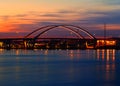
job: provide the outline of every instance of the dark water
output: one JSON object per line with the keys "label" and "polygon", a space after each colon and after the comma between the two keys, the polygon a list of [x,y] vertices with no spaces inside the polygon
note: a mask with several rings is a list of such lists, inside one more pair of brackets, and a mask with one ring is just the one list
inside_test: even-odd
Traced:
{"label": "dark water", "polygon": [[0,50],[0,86],[120,86],[120,51],[118,50],[114,50],[110,49],[112,50]]}

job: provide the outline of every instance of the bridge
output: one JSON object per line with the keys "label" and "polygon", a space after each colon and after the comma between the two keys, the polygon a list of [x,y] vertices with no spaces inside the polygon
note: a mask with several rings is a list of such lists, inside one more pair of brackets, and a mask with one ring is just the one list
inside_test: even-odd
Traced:
{"label": "bridge", "polygon": [[[96,48],[98,38],[97,40],[96,37],[94,37],[91,33],[79,26],[73,25],[46,25],[48,26],[43,26],[39,28],[38,28],[33,31],[29,33],[25,36],[22,38],[6,38],[2,39],[1,37],[0,42],[0,48],[7,49],[81,49],[92,48],[92,49]],[[43,38],[42,35],[51,30],[53,30],[54,29],[65,29],[65,30],[70,32],[74,34],[77,37],[71,38],[54,38],[56,37],[52,38]]]}

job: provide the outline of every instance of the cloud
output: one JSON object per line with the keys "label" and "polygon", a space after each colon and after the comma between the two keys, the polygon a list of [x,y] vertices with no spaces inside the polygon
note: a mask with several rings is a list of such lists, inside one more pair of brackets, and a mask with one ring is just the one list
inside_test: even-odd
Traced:
{"label": "cloud", "polygon": [[88,11],[82,10],[68,10],[62,9],[64,10],[59,10],[54,12],[50,12],[46,13],[48,12],[43,13],[31,11],[33,12],[29,13],[31,12],[16,15],[10,16],[8,15],[4,16],[0,16],[0,17],[3,21],[7,21],[8,24],[12,24],[9,26],[13,26],[12,28],[6,27],[9,28],[9,31],[14,32],[14,31],[23,32],[28,32],[28,33],[39,27],[47,25],[64,24],[72,24],[76,25],[81,26],[92,33],[97,33],[103,30],[103,23],[107,23],[112,25],[114,27],[112,27],[108,30],[112,30],[114,29],[119,30],[119,26],[120,27],[118,24],[120,24],[120,19],[119,21],[120,17],[120,11],[119,9],[115,10],[102,11],[96,10],[86,10]]}
{"label": "cloud", "polygon": [[120,0],[104,0],[103,2],[107,3],[105,4],[114,5],[120,5]]}
{"label": "cloud", "polygon": [[46,13],[39,16],[44,17],[61,17],[63,16],[57,13]]}
{"label": "cloud", "polygon": [[68,10],[61,10],[57,12],[60,13],[67,14],[70,13],[76,13],[76,11]]}
{"label": "cloud", "polygon": [[14,17],[25,17],[29,15],[27,14],[20,14],[13,16]]}
{"label": "cloud", "polygon": [[5,21],[6,21],[11,17],[8,15],[4,16],[0,16],[1,19]]}
{"label": "cloud", "polygon": [[116,24],[120,24],[120,20],[118,19],[120,19],[120,15],[118,14],[120,14],[120,10],[112,10],[114,11],[102,12],[97,11],[95,12],[90,12],[91,14],[96,15],[102,15],[100,16],[93,16],[88,18],[88,21],[94,21],[96,23],[103,23]]}

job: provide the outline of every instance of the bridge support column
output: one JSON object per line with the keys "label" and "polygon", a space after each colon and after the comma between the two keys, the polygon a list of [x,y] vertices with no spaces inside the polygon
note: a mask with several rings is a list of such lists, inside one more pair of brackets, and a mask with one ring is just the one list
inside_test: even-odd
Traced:
{"label": "bridge support column", "polygon": [[92,40],[86,40],[86,48],[91,49],[95,49],[96,47],[96,40],[94,39]]}
{"label": "bridge support column", "polygon": [[12,45],[11,40],[5,40],[3,44],[5,49],[11,49],[12,48],[11,43]]}
{"label": "bridge support column", "polygon": [[26,39],[28,40],[24,40],[24,48],[27,49],[34,49],[35,41],[34,39],[28,39],[30,40]]}

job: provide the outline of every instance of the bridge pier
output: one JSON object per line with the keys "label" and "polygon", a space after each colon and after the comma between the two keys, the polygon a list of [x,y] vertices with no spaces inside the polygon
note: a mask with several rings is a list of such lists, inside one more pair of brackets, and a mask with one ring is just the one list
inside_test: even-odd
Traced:
{"label": "bridge pier", "polygon": [[27,49],[34,49],[35,44],[35,40],[33,39],[26,39],[22,42],[24,42],[24,48]]}
{"label": "bridge pier", "polygon": [[86,48],[89,49],[95,49],[96,47],[97,40],[95,39],[88,39],[90,40],[86,40]]}
{"label": "bridge pier", "polygon": [[11,49],[12,47],[11,43],[12,45],[12,41],[10,40],[4,40],[3,44],[3,48],[7,49]]}

